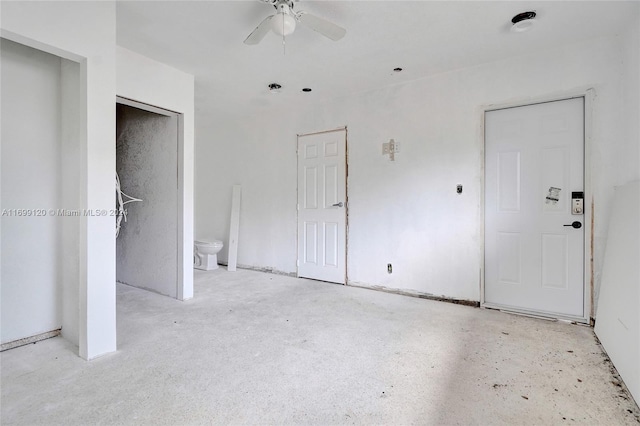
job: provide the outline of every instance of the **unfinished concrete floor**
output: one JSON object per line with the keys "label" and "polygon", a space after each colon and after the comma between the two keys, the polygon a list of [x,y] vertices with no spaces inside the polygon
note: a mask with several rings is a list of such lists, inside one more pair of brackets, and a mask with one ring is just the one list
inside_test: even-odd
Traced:
{"label": "unfinished concrete floor", "polygon": [[510,315],[494,311],[250,271],[229,272],[223,269],[209,272],[196,271],[196,299],[184,303],[130,287],[118,286],[118,352],[87,363],[75,355],[76,349],[60,337],[2,353],[2,424],[84,424],[421,424],[637,424],[640,411],[618,380],[590,328]]}

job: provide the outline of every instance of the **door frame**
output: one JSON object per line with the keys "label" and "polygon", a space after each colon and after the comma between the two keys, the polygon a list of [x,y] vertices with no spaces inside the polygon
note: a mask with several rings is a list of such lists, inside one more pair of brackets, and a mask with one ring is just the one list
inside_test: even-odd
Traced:
{"label": "door frame", "polygon": [[185,192],[184,171],[185,167],[184,142],[184,114],[179,112],[120,96],[116,96],[116,104],[120,104],[168,117],[177,117],[177,123],[176,147],[177,151],[176,163],[177,183],[177,207],[176,216],[177,240],[176,299],[182,301],[190,299],[186,294],[192,294],[192,290],[186,289],[185,271],[191,272],[192,268],[192,262],[186,263],[184,253],[192,244],[184,239],[185,213]]}
{"label": "door frame", "polygon": [[[591,165],[592,155],[592,143],[593,135],[592,126],[596,92],[594,88],[588,87],[579,89],[537,97],[523,99],[496,104],[489,104],[480,106],[478,114],[479,119],[478,136],[481,146],[480,160],[481,164],[481,188],[479,210],[481,236],[480,261],[480,306],[484,308],[497,309],[507,312],[511,312],[549,319],[563,320],[579,323],[594,323],[593,301],[594,297],[593,245],[593,218],[594,202],[593,198]],[[585,225],[584,229],[583,268],[583,317],[556,315],[523,309],[507,309],[501,306],[494,305],[485,302],[485,193],[486,189],[485,174],[485,156],[486,150],[485,127],[485,113],[492,111],[572,99],[584,98],[584,211],[584,219]]]}
{"label": "door frame", "polygon": [[344,285],[348,285],[349,281],[348,276],[348,252],[349,230],[349,153],[348,130],[346,125],[327,130],[305,133],[300,133],[296,134],[295,148],[296,156],[296,243],[296,277],[299,277],[299,265],[300,259],[298,258],[299,252],[299,209],[298,202],[300,189],[298,184],[299,138],[301,137],[334,132],[339,131],[345,131],[345,137],[345,207],[345,253],[344,255],[345,269]]}

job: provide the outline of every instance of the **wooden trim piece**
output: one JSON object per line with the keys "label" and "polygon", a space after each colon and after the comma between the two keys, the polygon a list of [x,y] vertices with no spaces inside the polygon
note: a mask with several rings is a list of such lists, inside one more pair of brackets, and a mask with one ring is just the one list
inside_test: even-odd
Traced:
{"label": "wooden trim piece", "polygon": [[241,196],[241,185],[234,185],[233,188],[230,229],[229,238],[228,271],[236,271],[237,263],[238,237],[239,235],[239,220]]}
{"label": "wooden trim piece", "polygon": [[344,130],[346,133],[347,128],[346,124],[345,126],[339,127],[334,129],[321,131],[308,133],[301,134],[297,134],[298,137],[308,136],[320,134],[329,133],[333,132],[340,131]]}

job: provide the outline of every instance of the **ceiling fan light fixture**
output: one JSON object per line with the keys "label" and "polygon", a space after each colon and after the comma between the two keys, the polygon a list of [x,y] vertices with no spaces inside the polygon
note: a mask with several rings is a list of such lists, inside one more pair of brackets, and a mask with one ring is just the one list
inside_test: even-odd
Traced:
{"label": "ceiling fan light fixture", "polygon": [[294,12],[294,4],[299,0],[260,0],[276,8],[276,13],[263,19],[244,41],[244,44],[251,45],[256,45],[265,37],[267,33],[272,32],[282,37],[282,42],[284,47],[286,36],[294,32],[298,23],[334,41],[338,41],[344,37],[346,33],[345,29],[331,22],[304,11],[300,11]]}
{"label": "ceiling fan light fixture", "polygon": [[282,5],[277,14],[272,17],[271,22],[271,28],[274,33],[280,36],[285,36],[289,35],[295,31],[296,25],[296,20],[289,12],[290,9],[286,5]]}

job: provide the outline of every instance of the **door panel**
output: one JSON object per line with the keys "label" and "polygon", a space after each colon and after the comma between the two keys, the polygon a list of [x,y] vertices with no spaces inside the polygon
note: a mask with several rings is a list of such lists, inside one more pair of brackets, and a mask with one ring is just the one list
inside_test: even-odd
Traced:
{"label": "door panel", "polygon": [[346,277],[346,130],[330,132],[298,137],[298,276],[345,284]]}
{"label": "door panel", "polygon": [[330,208],[334,204],[338,203],[339,194],[340,192],[338,189],[338,169],[337,165],[328,165],[330,166],[325,166],[324,171],[325,183],[324,181],[325,197],[325,208]]}
{"label": "door panel", "polygon": [[498,205],[501,212],[513,211],[513,212],[520,210],[520,152],[503,152],[498,154]]}
{"label": "door panel", "polygon": [[317,254],[318,241],[317,230],[318,226],[317,222],[304,222],[304,229],[305,229],[303,238],[304,244],[304,254],[303,258],[305,264],[311,264],[318,265]]}
{"label": "door panel", "polygon": [[564,316],[584,317],[584,227],[577,229],[566,225],[576,221],[583,222],[583,215],[571,215],[571,191],[584,191],[584,98],[566,100],[486,112],[485,120],[485,304],[492,306]]}
{"label": "door panel", "polygon": [[304,199],[304,208],[309,209],[313,209],[317,208],[318,204],[317,193],[317,167],[305,167]]}
{"label": "door panel", "polygon": [[325,266],[337,268],[339,264],[338,259],[339,251],[338,244],[338,223],[332,222],[325,222],[324,226],[325,226],[324,234],[325,238],[324,247],[325,245],[325,257],[324,262]]}
{"label": "door panel", "polygon": [[550,288],[568,289],[568,240],[567,235],[551,234],[542,234],[542,286]]}
{"label": "door panel", "polygon": [[498,232],[498,277],[500,282],[515,284],[521,284],[521,239],[519,233],[507,232]]}

